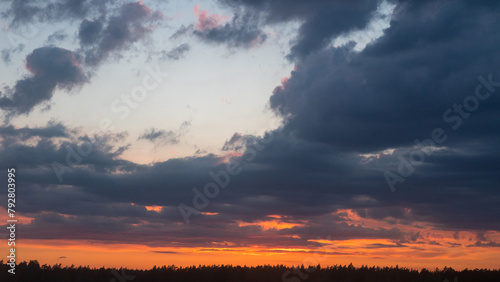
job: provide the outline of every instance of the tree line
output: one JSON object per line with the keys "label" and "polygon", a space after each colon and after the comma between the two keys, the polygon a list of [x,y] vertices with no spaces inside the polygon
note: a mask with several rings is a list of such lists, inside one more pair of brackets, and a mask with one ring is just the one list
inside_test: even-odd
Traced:
{"label": "tree line", "polygon": [[0,281],[25,282],[125,282],[129,281],[138,282],[179,282],[183,281],[232,282],[321,282],[325,281],[338,282],[415,282],[419,281],[426,282],[445,282],[492,281],[496,282],[500,281],[500,269],[466,269],[458,271],[448,267],[433,270],[423,269],[419,270],[397,267],[370,267],[366,266],[356,267],[352,265],[336,265],[324,267],[319,265],[315,267],[301,265],[294,267],[281,265],[245,266],[221,265],[205,265],[182,267],[171,265],[156,266],[147,270],[123,268],[119,269],[113,268],[92,268],[88,266],[83,266],[41,265],[35,259],[28,262],[22,262],[17,265],[15,275],[8,273],[9,265],[1,259],[0,264]]}

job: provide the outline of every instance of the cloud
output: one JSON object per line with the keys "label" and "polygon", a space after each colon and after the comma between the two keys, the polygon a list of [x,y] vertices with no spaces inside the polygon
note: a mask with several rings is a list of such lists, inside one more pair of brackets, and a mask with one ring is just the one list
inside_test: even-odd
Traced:
{"label": "cloud", "polygon": [[[270,99],[270,108],[285,121],[283,127],[260,136],[235,133],[224,143],[221,155],[206,154],[143,165],[122,159],[123,152],[128,148],[123,135],[104,135],[88,155],[64,174],[64,181],[60,183],[51,166],[55,161],[65,165],[91,136],[55,122],[42,127],[1,126],[0,163],[3,168],[15,164],[22,170],[23,185],[20,212],[35,219],[23,228],[28,239],[91,239],[102,242],[138,243],[159,246],[168,245],[213,248],[225,241],[238,246],[318,246],[313,241],[320,235],[331,235],[334,240],[367,239],[384,241],[368,243],[367,249],[417,248],[410,244],[440,246],[443,242],[421,231],[450,233],[448,240],[460,240],[458,233],[500,232],[498,211],[499,191],[499,102],[496,89],[468,118],[462,118],[462,128],[453,131],[443,119],[443,112],[461,103],[481,85],[478,75],[500,81],[498,45],[498,3],[465,1],[404,1],[396,8],[397,14],[384,35],[357,52],[332,47],[331,42],[336,36],[365,26],[377,5],[376,1],[322,1],[311,3],[294,1],[239,1],[240,11],[229,23],[214,22],[207,13],[202,29],[190,28],[203,40],[235,47],[250,46],[265,25],[300,20],[301,26],[290,52],[297,65],[290,77],[274,90]],[[50,98],[57,87],[73,88],[85,81],[76,53],[55,47],[42,47],[27,57],[27,66],[31,76],[21,80],[1,98],[2,107],[14,113],[24,113]],[[139,4],[131,4],[109,17],[82,21],[78,35],[91,67],[140,41],[139,31],[148,32],[153,13]],[[386,168],[397,166],[400,155],[406,158],[416,139],[430,138],[435,127],[445,128],[448,140],[428,157],[394,194],[389,191],[383,173]],[[230,183],[213,198],[201,214],[192,216],[190,226],[178,225],[184,221],[177,207],[179,203],[192,204],[195,188],[201,191],[226,169],[230,160],[242,166],[241,174],[230,176]],[[176,143],[190,123],[186,122],[177,130],[150,128],[138,140]],[[498,243],[478,234],[470,248],[497,247]],[[291,228],[261,228],[270,222],[270,215],[279,215],[279,224]],[[186,48],[181,45],[165,53],[181,57]],[[162,206],[161,212],[148,211],[146,206]]]}
{"label": "cloud", "polygon": [[[155,29],[154,24],[162,19],[162,13],[154,11],[138,2],[126,3],[120,6],[117,12],[109,16],[105,1],[99,4],[92,1],[86,2],[75,1],[51,3],[44,6],[33,3],[13,1],[11,8],[13,25],[21,25],[34,21],[47,21],[69,19],[74,20],[83,18],[88,15],[99,15],[95,20],[83,19],[78,30],[78,36],[81,48],[74,52],[54,46],[39,47],[26,57],[26,67],[31,75],[17,81],[14,87],[7,87],[0,94],[0,108],[5,111],[6,118],[29,113],[39,104],[50,101],[56,89],[70,91],[79,87],[89,81],[89,76],[83,68],[92,69],[111,56],[119,57],[123,51],[130,49],[133,44],[144,38]],[[11,53],[23,48],[23,44],[13,49],[2,50],[2,57],[5,62],[9,62],[11,58]],[[59,31],[48,37],[49,42],[57,41],[62,39],[66,36]],[[178,49],[178,56],[182,55],[183,49]],[[96,8],[98,12],[94,12]]]}
{"label": "cloud", "polygon": [[11,54],[21,52],[24,50],[25,45],[23,44],[18,44],[17,46],[12,48],[2,49],[1,52],[2,59],[6,64],[11,63]]}
{"label": "cloud", "polygon": [[267,35],[259,28],[260,20],[258,14],[246,13],[239,11],[235,11],[235,13],[229,22],[230,17],[215,14],[209,15],[208,11],[200,10],[198,4],[194,8],[194,13],[197,18],[197,22],[187,26],[182,25],[170,38],[175,39],[188,34],[192,34],[203,41],[212,44],[222,44],[232,48],[249,48],[259,46],[267,39]]}
{"label": "cloud", "polygon": [[[428,15],[430,7],[419,9],[407,16],[391,23],[384,36],[359,53],[351,52],[347,60],[344,49],[329,46],[299,62],[285,86],[276,87],[270,99],[271,108],[279,115],[287,119],[284,131],[309,141],[327,143],[347,151],[369,152],[414,145],[414,139],[429,138],[432,130],[437,127],[445,128],[449,138],[446,145],[473,139],[499,136],[494,125],[499,116],[494,109],[499,103],[498,96],[492,96],[481,104],[481,110],[474,113],[474,117],[467,120],[467,124],[479,126],[474,133],[463,130],[456,131],[449,129],[456,124],[443,120],[444,113],[455,104],[463,104],[464,98],[475,94],[476,87],[482,83],[477,76],[483,76],[485,80],[491,73],[493,81],[500,81],[500,72],[492,66],[500,63],[500,57],[493,46],[500,37],[500,33],[490,27],[490,23],[470,23],[462,19],[466,13],[473,18],[485,17],[490,18],[497,12],[486,13],[479,3],[475,9],[443,0],[439,5],[432,4],[433,16]],[[487,63],[484,56],[490,56]],[[461,138],[451,138],[457,135]]]}
{"label": "cloud", "polygon": [[491,247],[496,248],[500,247],[500,243],[497,243],[493,241],[489,241],[485,243],[481,242],[482,241],[477,241],[476,243],[472,245],[468,245],[467,247]]}
{"label": "cloud", "polygon": [[189,33],[193,31],[194,26],[192,25],[184,26],[186,25],[182,25],[168,38],[172,39],[176,39]]}
{"label": "cloud", "polygon": [[153,128],[149,130],[148,130],[137,139],[140,140],[148,140],[152,142],[159,140],[166,144],[177,144],[179,141],[178,136],[173,131],[157,130]]}
{"label": "cloud", "polygon": [[[115,134],[107,133],[92,135],[86,134],[77,129],[69,128],[63,124],[55,121],[49,121],[46,126],[38,127],[23,127],[19,128],[11,125],[0,127],[1,138],[0,141],[0,155],[1,157],[0,166],[4,167],[8,167],[15,163],[16,167],[29,169],[38,168],[52,172],[57,182],[56,174],[53,170],[53,164],[56,163],[70,167],[78,163],[78,167],[88,169],[95,172],[113,171],[120,170],[127,171],[132,163],[119,159],[119,156],[128,148],[128,144],[124,142],[125,135],[122,133]],[[78,152],[85,152],[85,158],[81,157]],[[45,182],[40,179],[41,183]]]}
{"label": "cloud", "polygon": [[86,0],[80,1],[56,0],[51,2],[29,1],[12,1],[9,10],[1,14],[6,18],[10,18],[12,26],[17,27],[29,23],[37,23],[52,22],[79,19],[89,15],[105,15],[113,2],[111,1]]}
{"label": "cloud", "polygon": [[222,25],[209,25],[207,24],[202,26],[203,28],[198,27],[193,32],[194,35],[206,42],[216,44],[225,44],[229,47],[243,47],[247,48],[261,45],[266,40],[267,36],[264,32],[259,29],[259,22],[258,18],[250,14],[244,14],[236,13],[233,17],[230,22]]}
{"label": "cloud", "polygon": [[27,114],[32,111],[34,107],[51,99],[56,88],[67,90],[71,90],[88,82],[88,78],[79,65],[81,58],[75,53],[71,51],[56,47],[50,46],[36,49],[26,57],[26,67],[31,74],[31,76],[18,80],[13,88],[5,88],[3,94],[0,98],[0,108],[4,110],[7,118],[13,116],[23,114]]}
{"label": "cloud", "polygon": [[195,25],[195,28],[202,31],[206,29],[212,29],[221,25],[222,21],[223,22],[230,18],[229,17],[215,14],[210,15],[209,16],[208,11],[199,9],[200,5],[195,5],[193,9],[194,13],[198,20]]}
{"label": "cloud", "polygon": [[63,31],[65,30],[59,30],[48,36],[47,41],[49,44],[53,44],[59,41],[62,41],[68,37],[68,35]]}
{"label": "cloud", "polygon": [[151,142],[157,146],[161,146],[177,144],[180,142],[180,138],[184,135],[187,129],[191,125],[191,121],[185,121],[180,126],[179,130],[175,131],[169,131],[152,128],[147,130],[143,134],[138,137],[138,140],[147,140]]}
{"label": "cloud", "polygon": [[66,126],[61,123],[57,123],[54,121],[50,121],[45,127],[41,127],[29,128],[30,127],[16,128],[12,125],[4,126],[0,126],[0,132],[5,139],[6,136],[19,138],[21,140],[26,140],[35,137],[51,138],[58,137],[69,137],[70,131]]}
{"label": "cloud", "polygon": [[[355,29],[361,29],[365,27],[370,20],[380,1],[374,0],[367,0],[345,1],[340,0],[330,1],[317,1],[311,2],[278,0],[280,1],[254,1],[248,0],[234,1],[222,0],[221,2],[236,10],[246,7],[246,13],[251,14],[255,17],[264,17],[266,25],[272,25],[278,23],[286,23],[292,21],[299,21],[301,24],[296,37],[292,42],[289,58],[294,59],[301,59],[306,57],[310,54],[322,49],[330,44],[331,40],[340,35]],[[250,26],[252,26],[252,21],[250,21]],[[244,23],[247,19],[244,17]]]}
{"label": "cloud", "polygon": [[[391,249],[395,243],[414,242],[425,244],[428,238],[398,227],[416,224],[430,224],[434,230],[499,230],[495,203],[498,193],[495,189],[485,190],[480,194],[471,194],[469,190],[436,189],[442,185],[442,179],[430,178],[425,186],[409,183],[398,195],[391,194],[378,171],[373,172],[373,167],[359,166],[357,154],[339,152],[330,146],[292,138],[285,133],[271,132],[265,137],[252,136],[247,139],[242,134],[230,139],[227,143],[234,144],[246,139],[244,153],[233,157],[233,161],[240,162],[243,168],[242,173],[231,177],[229,186],[221,191],[203,211],[215,214],[191,216],[191,225],[179,229],[178,223],[184,223],[177,206],[180,202],[192,205],[193,187],[203,190],[204,185],[214,181],[209,172],[217,173],[226,169],[227,159],[223,156],[207,155],[196,157],[173,159],[148,165],[141,165],[120,159],[121,151],[116,146],[122,142],[120,137],[109,136],[77,165],[64,174],[64,182],[60,184],[50,165],[53,161],[65,163],[70,148],[77,152],[86,136],[68,129],[57,131],[49,124],[35,132],[39,138],[25,144],[12,140],[2,142],[0,157],[2,167],[14,162],[23,173],[23,201],[19,212],[35,219],[28,225],[23,226],[29,239],[92,239],[99,242],[116,243],[137,243],[152,246],[174,246],[164,240],[165,236],[175,239],[175,246],[198,247],[216,247],[215,243],[226,241],[241,247],[255,245],[271,247],[314,246],[309,240],[317,240],[318,234],[339,240],[368,239],[391,240],[392,244],[384,243]],[[9,135],[20,140],[36,134],[25,128],[8,128]],[[295,227],[282,229],[262,228],[270,219],[269,215],[280,215],[278,225]],[[485,182],[495,183],[496,170],[483,175]],[[147,206],[162,206],[161,212],[148,211]],[[456,178],[456,183],[447,182],[451,188],[464,180]],[[375,227],[360,222],[378,222]],[[366,248],[385,248],[375,244]],[[253,161],[244,161],[254,154]]]}
{"label": "cloud", "polygon": [[79,28],[78,35],[80,42],[80,44],[84,46],[96,43],[99,39],[99,36],[103,28],[103,24],[102,20],[99,20],[91,21],[87,19],[84,19],[81,23]]}
{"label": "cloud", "polygon": [[251,145],[253,143],[255,143],[258,138],[258,137],[249,134],[243,135],[239,133],[234,133],[232,137],[224,143],[224,144],[222,148],[223,151],[240,151],[245,149]]}
{"label": "cloud", "polygon": [[91,66],[96,66],[115,52],[118,51],[128,50],[133,44],[144,38],[153,31],[155,23],[161,20],[163,16],[160,11],[152,11],[149,7],[142,5],[140,2],[123,4],[120,8],[118,14],[111,16],[107,22],[104,16],[92,21],[85,19],[81,24],[79,30],[79,37],[85,56],[85,63]]}

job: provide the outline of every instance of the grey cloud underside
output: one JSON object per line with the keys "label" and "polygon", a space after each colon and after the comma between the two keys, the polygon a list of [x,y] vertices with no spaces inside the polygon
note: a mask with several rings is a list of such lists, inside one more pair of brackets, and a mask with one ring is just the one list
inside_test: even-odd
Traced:
{"label": "grey cloud underside", "polygon": [[[328,45],[332,39],[341,34],[356,29],[362,29],[370,20],[380,1],[374,0],[361,0],[347,1],[337,0],[305,1],[295,0],[291,1],[283,0],[274,1],[272,0],[254,1],[248,0],[234,1],[220,0],[220,2],[236,9],[241,7],[245,7],[248,13],[260,15],[265,18],[266,23],[272,25],[272,24],[292,21],[297,21],[301,22],[297,36],[292,42],[289,58],[294,60],[303,58],[316,51],[320,50]],[[255,20],[248,23],[254,24]],[[256,16],[252,19],[258,19]]]}
{"label": "grey cloud underside", "polygon": [[3,62],[7,64],[11,63],[11,55],[18,52],[22,52],[24,49],[25,45],[23,44],[18,44],[18,45],[9,49],[5,49],[1,50],[1,55]]}

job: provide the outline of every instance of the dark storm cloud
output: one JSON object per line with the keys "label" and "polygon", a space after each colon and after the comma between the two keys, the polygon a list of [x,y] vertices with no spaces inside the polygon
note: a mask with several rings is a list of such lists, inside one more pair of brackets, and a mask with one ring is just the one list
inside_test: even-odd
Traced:
{"label": "dark storm cloud", "polygon": [[299,20],[301,23],[297,37],[292,43],[289,57],[293,59],[299,58],[303,58],[316,51],[320,50],[330,44],[331,40],[337,36],[355,29],[362,29],[370,20],[380,1],[374,0],[336,1],[302,1],[298,0],[290,1],[266,1],[268,0],[258,1],[245,0],[237,1],[231,1],[221,0],[225,4],[237,8],[243,6],[248,9],[248,13],[262,15],[265,17],[267,24],[286,22]]}
{"label": "dark storm cloud", "polygon": [[[334,213],[350,209],[358,216],[387,224],[413,225],[424,223],[437,230],[458,231],[500,231],[499,205],[499,112],[499,87],[456,129],[449,129],[458,123],[443,121],[443,113],[474,93],[477,86],[482,85],[483,96],[488,87],[476,78],[481,75],[487,80],[500,81],[498,44],[500,38],[498,5],[491,1],[459,1],[407,1],[400,3],[397,16],[383,36],[359,53],[352,52],[348,61],[344,51],[329,46],[329,42],[337,35],[365,25],[375,7],[374,1],[320,1],[312,3],[301,1],[243,1],[238,4],[267,16],[267,23],[303,20],[298,36],[291,49],[292,58],[299,58],[290,79],[274,90],[270,102],[271,108],[286,120],[282,129],[269,132],[263,137],[235,134],[224,144],[223,152],[239,151],[242,155],[224,156],[206,155],[141,165],[120,158],[127,145],[113,146],[118,140],[111,137],[65,174],[60,183],[51,166],[53,160],[65,164],[69,153],[68,146],[76,151],[85,136],[64,136],[68,129],[46,129],[35,134],[31,130],[2,127],[1,167],[16,163],[22,170],[23,189],[20,193],[20,211],[36,219],[25,229],[30,238],[88,239],[165,245],[165,237],[173,238],[183,246],[209,246],[213,242],[234,241],[238,246],[263,245],[303,246],[310,244],[307,240],[331,234],[333,239],[372,238],[393,240],[398,245],[371,245],[372,248],[399,247],[406,242],[418,242],[423,235],[416,233],[406,233],[396,228],[370,228],[349,223],[348,215]],[[391,193],[383,176],[384,169],[397,167],[399,155],[407,156],[416,139],[430,138],[432,129],[443,126],[448,138],[395,193]],[[189,226],[178,225],[184,221],[177,207],[180,202],[192,206],[196,188],[200,191],[227,167],[228,158],[242,165],[241,174],[231,175],[229,183],[201,212],[218,213],[193,215]],[[103,22],[102,27],[88,30],[88,50],[99,62],[114,51],[129,46],[135,37],[125,31],[123,41],[111,38],[108,45],[101,38],[112,25]],[[265,232],[260,227],[238,223],[255,223],[275,213],[288,223],[304,222],[303,226]],[[475,247],[497,247],[498,243],[488,240],[485,235],[476,239]],[[144,139],[155,140],[165,135],[167,131],[152,129],[143,135]],[[31,72],[55,80],[51,73],[35,67]],[[231,33],[220,32],[221,43],[234,44],[226,35]],[[148,211],[144,206],[164,206],[161,212]],[[225,25],[215,25],[201,30],[223,29]],[[28,136],[38,136],[36,140],[20,144]],[[134,5],[132,13],[142,15],[141,8]],[[398,149],[393,153],[382,151],[389,148]],[[368,158],[358,153],[373,153]],[[300,238],[284,237],[299,234]]]}
{"label": "dark storm cloud", "polygon": [[198,5],[194,7],[194,12],[197,17],[197,22],[187,26],[183,25],[169,38],[175,39],[188,34],[192,34],[206,43],[215,44],[221,44],[231,48],[236,48],[240,47],[247,48],[258,46],[262,44],[267,39],[267,35],[261,30],[259,13],[247,13],[240,11],[236,11],[230,21],[226,22],[229,17],[215,14],[211,15],[208,11],[200,9]]}
{"label": "dark storm cloud", "polygon": [[492,247],[496,248],[500,247],[500,243],[495,242],[493,241],[489,241],[485,243],[481,242],[482,241],[477,241],[476,243],[472,245],[468,245],[467,247]]}
{"label": "dark storm cloud", "polygon": [[6,117],[22,114],[27,114],[32,111],[34,107],[51,99],[56,89],[72,90],[74,88],[82,85],[88,81],[87,76],[79,66],[80,58],[77,54],[71,51],[56,47],[50,46],[36,49],[26,57],[26,67],[32,75],[17,81],[13,88],[5,88],[0,99],[0,108],[6,112]]}
{"label": "dark storm cloud", "polygon": [[[67,19],[78,20],[94,13],[88,12],[94,9],[99,11],[95,20],[83,19],[79,27],[78,36],[82,48],[74,52],[53,46],[37,48],[26,57],[26,67],[32,75],[17,81],[13,88],[8,87],[0,93],[0,108],[4,110],[7,119],[13,116],[30,113],[34,107],[44,102],[50,101],[56,89],[69,91],[89,81],[88,76],[83,70],[81,65],[91,69],[110,57],[119,57],[123,51],[130,49],[132,45],[145,37],[154,29],[153,24],[162,19],[161,12],[155,11],[139,3],[126,3],[120,6],[117,13],[112,13],[105,8],[106,3],[97,4],[93,2],[69,1],[53,3],[39,8],[39,2],[19,1],[14,1],[11,8],[13,23],[20,25],[35,21],[51,21],[56,14],[59,20]],[[11,52],[17,52],[16,48],[2,50],[2,57],[5,62],[10,62]],[[48,37],[49,42],[63,39],[65,35],[57,32]]]}

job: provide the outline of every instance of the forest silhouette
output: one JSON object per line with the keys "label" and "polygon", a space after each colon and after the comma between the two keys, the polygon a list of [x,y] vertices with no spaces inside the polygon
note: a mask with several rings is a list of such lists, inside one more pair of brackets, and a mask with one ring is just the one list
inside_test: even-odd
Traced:
{"label": "forest silhouette", "polygon": [[6,271],[11,268],[2,260],[0,264],[0,281],[27,282],[122,282],[130,281],[137,282],[165,282],[196,281],[219,282],[300,282],[304,281],[311,282],[327,281],[338,282],[376,282],[399,281],[403,282],[416,281],[437,282],[500,281],[500,269],[493,270],[485,269],[466,269],[459,271],[449,268],[429,270],[425,269],[419,270],[397,267],[370,267],[364,266],[356,268],[352,265],[338,265],[323,267],[319,265],[315,267],[305,266],[288,267],[284,265],[244,266],[221,265],[178,267],[173,265],[167,266],[155,266],[151,269],[143,270],[123,268],[119,269],[113,268],[94,268],[83,266],[41,265],[35,260],[18,263],[14,276]]}

